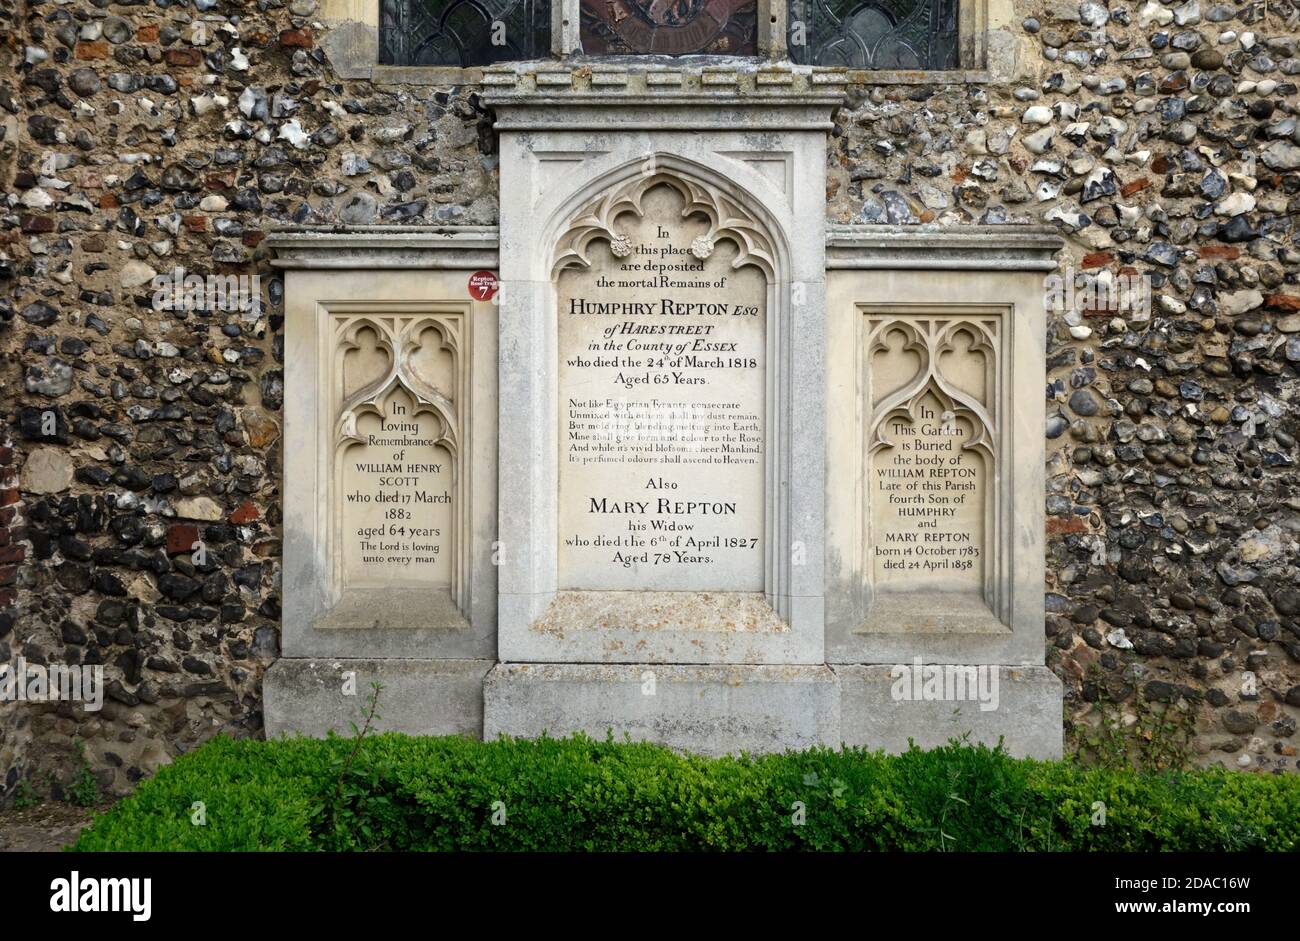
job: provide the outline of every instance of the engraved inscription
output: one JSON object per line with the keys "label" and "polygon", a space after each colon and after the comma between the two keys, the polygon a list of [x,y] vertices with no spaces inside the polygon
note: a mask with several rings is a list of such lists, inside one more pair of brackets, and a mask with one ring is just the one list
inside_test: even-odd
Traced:
{"label": "engraved inscription", "polygon": [[344,452],[341,487],[344,564],[353,585],[383,584],[447,588],[451,582],[447,541],[451,522],[450,454],[437,444],[439,423],[430,412],[412,414],[410,397],[397,392],[386,401],[383,417],[369,413],[360,417],[356,430],[359,441]]}
{"label": "engraved inscription", "polygon": [[684,197],[674,186],[657,185],[640,195],[640,210],[617,214],[612,235],[586,246],[590,266],[564,268],[557,281],[559,381],[559,576],[560,588],[759,591],[763,588],[767,281],[763,271],[752,263],[735,266],[740,250],[730,239],[713,239],[709,218],[702,212],[683,212]]}
{"label": "engraved inscription", "polygon": [[887,418],[886,437],[892,444],[878,451],[871,470],[872,501],[876,509],[872,555],[875,585],[885,588],[895,583],[909,588],[980,589],[983,573],[982,459],[966,447],[971,439],[971,421],[943,407],[933,395],[919,401],[915,418],[903,412]]}
{"label": "engraved inscription", "polygon": [[335,467],[331,506],[334,557],[340,588],[385,587],[450,590],[454,602],[462,596],[464,523],[459,519],[465,507],[456,482],[463,479],[463,448],[459,430],[467,380],[460,363],[463,350],[462,320],[457,314],[378,312],[338,317],[336,324],[336,376]]}
{"label": "engraved inscription", "polygon": [[994,527],[994,475],[997,447],[999,321],[992,318],[978,320],[955,317],[898,317],[867,318],[867,387],[870,407],[866,440],[867,557],[872,584],[878,592],[908,592],[930,601],[946,593],[979,596],[989,603]]}

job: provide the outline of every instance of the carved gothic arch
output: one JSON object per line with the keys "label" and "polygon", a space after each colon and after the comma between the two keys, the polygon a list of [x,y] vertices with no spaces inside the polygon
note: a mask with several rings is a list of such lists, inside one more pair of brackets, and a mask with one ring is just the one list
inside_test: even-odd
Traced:
{"label": "carved gothic arch", "polygon": [[[448,545],[451,601],[468,618],[471,522],[469,498],[469,381],[466,311],[427,309],[423,302],[387,302],[343,303],[329,312],[332,332],[328,386],[341,390],[344,362],[351,352],[361,349],[360,335],[369,331],[387,361],[367,383],[344,397],[339,390],[329,420],[333,453],[332,486],[338,487],[348,450],[366,440],[356,429],[359,417],[369,414],[385,419],[384,407],[390,396],[399,389],[411,398],[411,419],[422,414],[434,415],[438,427],[431,446],[447,452],[452,504]],[[440,389],[421,374],[414,356],[431,342],[450,355],[450,389]],[[345,591],[341,553],[331,549],[330,586],[336,600]],[[332,520],[326,539],[330,546],[341,545],[342,516]],[[425,341],[430,332],[436,338]]]}
{"label": "carved gothic arch", "polygon": [[[1004,315],[994,316],[983,310],[964,311],[940,307],[907,309],[909,305],[859,305],[863,316],[859,394],[864,396],[866,412],[860,444],[863,466],[870,474],[883,455],[899,443],[888,433],[890,419],[903,417],[916,422],[921,402],[931,396],[947,414],[941,421],[968,421],[972,433],[962,442],[961,451],[978,456],[991,482],[1005,473],[1006,428],[1003,349],[1006,337]],[[1010,526],[1003,511],[1006,498],[997,484],[985,488],[982,511],[984,557],[994,562],[984,566],[980,595],[994,615],[1005,623],[1008,613],[1009,595],[997,560]],[[859,539],[865,555],[874,539],[873,501],[861,490]],[[880,388],[876,367],[881,358],[901,354],[912,356],[915,361]],[[957,353],[978,354],[981,377],[955,375],[945,357]],[[867,599],[865,615],[870,619],[873,600]],[[875,577],[870,574],[871,590],[875,591]]]}
{"label": "carved gothic arch", "polygon": [[676,155],[657,153],[607,172],[573,195],[558,211],[554,237],[544,238],[542,244],[555,246],[546,264],[551,276],[556,278],[565,267],[590,265],[588,253],[593,241],[606,240],[617,258],[630,251],[626,236],[615,227],[618,217],[629,212],[643,217],[642,201],[646,193],[663,184],[671,187],[683,198],[682,218],[701,214],[709,221],[708,231],[693,242],[691,249],[696,259],[707,259],[721,239],[731,240],[739,250],[732,268],[754,265],[763,272],[769,284],[776,284],[788,268],[788,253],[780,227],[752,194],[701,164]]}
{"label": "carved gothic arch", "polygon": [[618,217],[628,212],[643,216],[642,202],[646,193],[664,184],[675,190],[683,199],[682,218],[703,214],[709,221],[709,231],[693,240],[690,250],[694,257],[703,261],[711,255],[718,240],[729,239],[737,245],[738,253],[732,264],[733,269],[753,264],[763,271],[769,283],[776,280],[776,250],[763,225],[735,199],[717,187],[696,181],[673,172],[660,171],[627,181],[590,201],[571,221],[567,230],[557,242],[552,267],[554,276],[570,265],[589,266],[588,249],[598,239],[608,240],[615,257],[625,257],[633,250],[628,237],[615,227]]}
{"label": "carved gothic arch", "polygon": [[401,388],[412,398],[414,414],[431,413],[439,420],[439,434],[434,445],[445,447],[455,460],[461,449],[457,410],[451,399],[425,381],[411,365],[411,356],[420,346],[422,335],[431,328],[441,337],[441,348],[451,353],[455,369],[459,370],[461,354],[456,324],[447,318],[434,315],[408,316],[386,315],[368,315],[342,319],[338,326],[337,352],[340,357],[360,348],[359,335],[366,330],[375,334],[377,345],[388,354],[388,365],[384,374],[346,397],[340,404],[335,425],[335,440],[340,450],[364,440],[356,431],[357,418],[368,413],[384,418],[382,406],[395,389]]}
{"label": "carved gothic arch", "polygon": [[872,404],[872,420],[866,434],[869,452],[894,444],[885,431],[888,419],[901,414],[915,420],[917,405],[928,395],[933,395],[948,411],[967,416],[973,423],[973,434],[963,447],[984,454],[991,468],[996,465],[998,429],[996,406],[985,391],[985,401],[960,388],[945,375],[941,365],[944,354],[955,351],[958,337],[970,337],[971,349],[984,355],[986,368],[996,365],[999,339],[990,325],[974,319],[954,318],[936,318],[932,320],[900,319],[885,320],[874,325],[868,338],[868,363],[880,352],[889,350],[890,336],[901,333],[904,341],[902,349],[917,356],[918,367],[910,380]]}
{"label": "carved gothic arch", "polygon": [[[629,214],[644,218],[645,195],[660,186],[668,186],[682,199],[681,218],[705,219],[705,230],[691,244],[691,252],[699,261],[711,257],[721,239],[734,243],[737,254],[727,262],[732,270],[752,265],[762,273],[766,287],[765,388],[764,531],[763,594],[777,617],[788,624],[792,616],[792,570],[797,553],[793,548],[787,444],[793,395],[787,353],[791,346],[793,293],[790,282],[793,263],[785,228],[760,197],[713,169],[677,154],[653,153],[597,175],[592,181],[574,192],[549,214],[550,223],[541,229],[540,243],[529,247],[537,281],[551,280],[550,305],[559,294],[559,277],[566,269],[591,267],[591,245],[604,239],[616,258],[626,257],[634,249],[617,220]],[[539,328],[554,332],[558,320],[553,305]]]}

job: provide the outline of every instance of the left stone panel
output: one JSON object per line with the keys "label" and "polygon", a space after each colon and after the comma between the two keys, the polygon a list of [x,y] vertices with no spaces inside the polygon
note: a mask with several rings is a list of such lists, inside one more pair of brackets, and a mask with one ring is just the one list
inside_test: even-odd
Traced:
{"label": "left stone panel", "polygon": [[471,275],[495,268],[494,232],[473,232],[448,245],[424,245],[430,237],[359,231],[343,239],[321,233],[281,233],[271,238],[286,273],[286,304],[282,658],[265,677],[267,734],[345,732],[363,715],[372,683],[380,682],[380,728],[426,734],[480,734],[482,709],[481,679],[496,657],[496,487],[497,307],[491,298],[477,300],[469,291]]}

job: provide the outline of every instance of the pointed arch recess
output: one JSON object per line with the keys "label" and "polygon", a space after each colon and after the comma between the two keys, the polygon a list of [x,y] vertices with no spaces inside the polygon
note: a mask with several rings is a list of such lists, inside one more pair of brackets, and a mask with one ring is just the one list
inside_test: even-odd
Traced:
{"label": "pointed arch recess", "polygon": [[646,193],[660,185],[671,186],[683,199],[682,218],[703,214],[709,221],[709,230],[693,241],[691,252],[699,260],[709,258],[718,240],[729,239],[736,244],[738,251],[732,267],[755,265],[761,269],[770,283],[777,282],[781,251],[767,224],[748,209],[744,201],[718,185],[698,178],[688,169],[668,166],[657,156],[644,163],[657,168],[652,172],[638,172],[636,176],[614,185],[588,201],[572,216],[556,242],[550,271],[555,278],[566,266],[590,266],[588,254],[591,243],[601,238],[608,241],[617,258],[631,250],[626,236],[615,227],[618,217],[628,212],[643,216],[642,201]]}
{"label": "pointed arch recess", "polygon": [[[973,432],[962,448],[981,457],[990,482],[997,480],[1001,472],[1003,431],[1001,424],[1003,406],[1002,373],[1003,325],[1001,317],[936,314],[866,314],[865,320],[864,353],[864,385],[868,410],[864,439],[864,468],[872,469],[880,452],[897,445],[887,432],[889,418],[904,416],[910,421],[916,420],[918,404],[930,394],[954,417],[970,420]],[[983,495],[984,546],[983,599],[1005,622],[1007,599],[999,569],[1005,535],[1002,494],[997,486],[987,486]],[[980,389],[963,388],[959,380],[944,371],[944,355],[960,352],[958,345],[964,337],[968,344],[965,354],[978,353],[982,362]],[[893,352],[906,352],[916,357],[917,366],[901,384],[891,389],[876,388],[874,363]],[[872,522],[872,502],[869,497],[863,504],[864,553],[875,538]],[[902,336],[902,346],[890,345],[895,336]]]}
{"label": "pointed arch recess", "polygon": [[[412,417],[431,413],[438,422],[438,433],[431,446],[445,449],[449,458],[452,530],[448,539],[451,602],[465,615],[469,596],[470,554],[468,423],[469,382],[466,311],[460,310],[426,310],[421,303],[380,302],[372,304],[356,302],[331,309],[331,386],[338,398],[331,419],[335,487],[342,478],[342,463],[349,448],[366,441],[357,429],[358,418],[368,413],[384,419],[384,403],[399,389],[412,398]],[[348,395],[342,395],[344,362],[351,352],[361,349],[360,337],[365,331],[374,334],[376,347],[384,353],[387,362],[372,379]],[[451,355],[451,389],[441,391],[421,376],[416,366],[417,354],[424,349],[428,332],[436,335],[437,349]],[[342,552],[331,548],[333,591],[343,591]],[[341,545],[341,516],[335,517],[328,533],[333,548]]]}
{"label": "pointed arch recess", "polygon": [[756,197],[701,163],[673,154],[654,153],[643,159],[625,163],[595,178],[556,211],[539,248],[544,254],[534,256],[556,285],[566,267],[591,267],[590,249],[594,242],[605,239],[615,257],[625,257],[634,249],[627,235],[618,229],[617,220],[628,212],[644,219],[643,199],[652,189],[667,184],[682,198],[681,218],[704,215],[709,228],[692,242],[691,253],[700,260],[710,257],[720,240],[730,240],[738,249],[731,268],[753,265],[762,272],[767,283],[766,403],[764,558],[764,595],[779,619],[787,623],[792,615],[790,589],[793,580],[789,489],[788,417],[792,409],[792,388],[784,352],[791,344],[790,252],[783,228]]}

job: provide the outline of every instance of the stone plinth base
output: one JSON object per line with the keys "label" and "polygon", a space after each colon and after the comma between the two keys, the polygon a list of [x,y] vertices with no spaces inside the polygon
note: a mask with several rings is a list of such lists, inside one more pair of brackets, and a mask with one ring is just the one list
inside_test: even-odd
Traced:
{"label": "stone plinth base", "polygon": [[[801,665],[499,664],[486,660],[337,659],[282,659],[269,670],[263,683],[267,737],[291,734],[322,736],[331,729],[345,736],[363,722],[372,681],[381,682],[378,729],[421,735],[464,734],[475,738],[561,736],[581,732],[602,740],[611,729],[617,740],[650,741],[702,754],[796,750],[816,746],[861,746],[895,752],[907,749],[909,738],[924,749],[940,746],[955,738],[995,745],[1000,738],[1011,755],[1058,759],[1062,752],[1062,685],[1046,666],[923,667],[918,677],[896,675],[892,665]],[[355,672],[352,696],[344,693],[347,672]]]}
{"label": "stone plinth base", "polygon": [[[1001,737],[1008,752],[1015,757],[1060,758],[1062,754],[1062,683],[1047,666],[1001,666],[956,668],[966,671],[965,676],[928,674],[926,670],[946,671],[946,666],[922,666],[918,681],[916,667],[909,665],[907,674],[897,675],[895,667],[886,665],[835,665],[840,694],[841,738],[844,744],[896,752],[907,749],[909,739],[928,750],[969,734],[969,742],[995,745]],[[943,688],[966,691],[962,698],[933,697],[932,693]]]}
{"label": "stone plinth base", "polygon": [[557,737],[580,731],[602,740],[610,729],[620,742],[625,735],[711,756],[741,751],[768,752],[837,744],[839,729],[839,697],[835,674],[825,666],[735,666],[549,664],[500,664],[488,675],[484,692],[485,739],[502,734],[532,738],[544,732]]}
{"label": "stone plinth base", "polygon": [[[263,684],[265,725],[267,738],[298,734],[322,738],[330,729],[342,735],[351,735],[353,723],[362,726],[374,681],[383,685],[379,698],[377,729],[419,735],[468,735],[478,739],[483,729],[483,680],[495,662],[490,660],[368,659],[280,659],[266,673]],[[350,683],[344,674],[356,673]]]}

